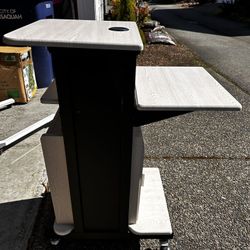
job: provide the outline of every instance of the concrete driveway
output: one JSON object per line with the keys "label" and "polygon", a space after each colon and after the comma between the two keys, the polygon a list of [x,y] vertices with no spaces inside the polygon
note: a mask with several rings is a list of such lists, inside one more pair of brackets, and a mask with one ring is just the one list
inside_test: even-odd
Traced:
{"label": "concrete driveway", "polygon": [[[0,151],[0,250],[23,250],[27,248],[28,241],[30,237],[41,201],[42,194],[45,190],[47,183],[47,176],[41,148],[40,139],[41,135],[48,129],[44,128],[39,131],[10,146],[9,148],[2,148]],[[58,105],[44,105],[40,103],[40,99],[46,89],[39,89],[35,97],[28,104],[22,105],[15,105],[8,109],[0,109],[0,140],[3,140],[19,132],[23,129],[56,112]]]}

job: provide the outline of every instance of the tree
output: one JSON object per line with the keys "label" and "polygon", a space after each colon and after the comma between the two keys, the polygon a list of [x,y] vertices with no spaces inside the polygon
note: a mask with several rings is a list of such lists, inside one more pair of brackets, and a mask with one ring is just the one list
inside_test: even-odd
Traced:
{"label": "tree", "polygon": [[136,5],[135,0],[114,0],[112,1],[113,9],[113,18],[117,20],[124,21],[136,21],[137,17],[136,12]]}

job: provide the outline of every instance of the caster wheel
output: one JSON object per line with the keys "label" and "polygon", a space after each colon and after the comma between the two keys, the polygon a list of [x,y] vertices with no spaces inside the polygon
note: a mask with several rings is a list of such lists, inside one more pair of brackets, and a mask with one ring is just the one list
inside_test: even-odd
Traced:
{"label": "caster wheel", "polygon": [[160,246],[160,250],[170,250],[170,248],[165,246]]}
{"label": "caster wheel", "polygon": [[160,250],[170,250],[169,243],[168,245],[168,240],[160,240]]}
{"label": "caster wheel", "polygon": [[55,237],[53,238],[52,239],[51,237],[50,242],[52,246],[56,246],[60,243],[60,239],[58,236],[57,238]]}

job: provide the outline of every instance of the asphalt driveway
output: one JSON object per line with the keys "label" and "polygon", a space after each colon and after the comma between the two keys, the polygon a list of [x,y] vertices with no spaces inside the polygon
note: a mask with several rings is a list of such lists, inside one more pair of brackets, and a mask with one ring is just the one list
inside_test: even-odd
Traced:
{"label": "asphalt driveway", "polygon": [[[195,112],[148,125],[143,128],[146,153],[145,154],[145,167],[159,167],[162,179],[174,233],[174,237],[171,241],[171,249],[200,249],[242,249],[247,250],[250,246],[250,192],[249,188],[250,172],[250,97],[236,86],[211,70],[212,75],[240,101],[243,106],[243,112]],[[155,242],[145,242],[145,248],[158,249]]]}
{"label": "asphalt driveway", "polygon": [[242,112],[195,112],[143,127],[146,151],[145,160],[145,166],[160,168],[170,213],[175,238],[171,242],[171,249],[250,249],[250,192],[249,188],[250,176],[250,76],[250,30],[239,24],[212,16],[202,8],[192,9],[181,9],[175,5],[150,6],[155,9],[152,14],[153,18],[161,22],[178,41],[187,45],[207,63],[209,72],[242,104],[243,108]]}
{"label": "asphalt driveway", "polygon": [[176,39],[187,45],[203,59],[207,63],[213,67],[216,71],[225,76],[235,83],[241,88],[248,93],[250,93],[250,28],[244,24],[235,22],[211,15],[212,10],[211,5],[206,5],[202,7],[188,8],[183,8],[177,5],[152,5],[151,7],[153,10],[152,17],[160,22],[167,27],[171,34],[173,34]]}

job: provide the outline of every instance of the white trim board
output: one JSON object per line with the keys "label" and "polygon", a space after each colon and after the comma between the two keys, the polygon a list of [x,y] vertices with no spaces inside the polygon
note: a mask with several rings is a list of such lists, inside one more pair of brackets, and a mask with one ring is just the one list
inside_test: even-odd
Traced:
{"label": "white trim board", "polygon": [[24,129],[13,135],[4,140],[0,141],[0,149],[4,148],[4,147],[8,146],[26,136],[38,129],[41,128],[50,122],[54,119],[55,114],[52,114],[41,120]]}
{"label": "white trim board", "polygon": [[10,105],[14,104],[15,102],[15,100],[11,98],[0,102],[0,109],[1,109]]}

